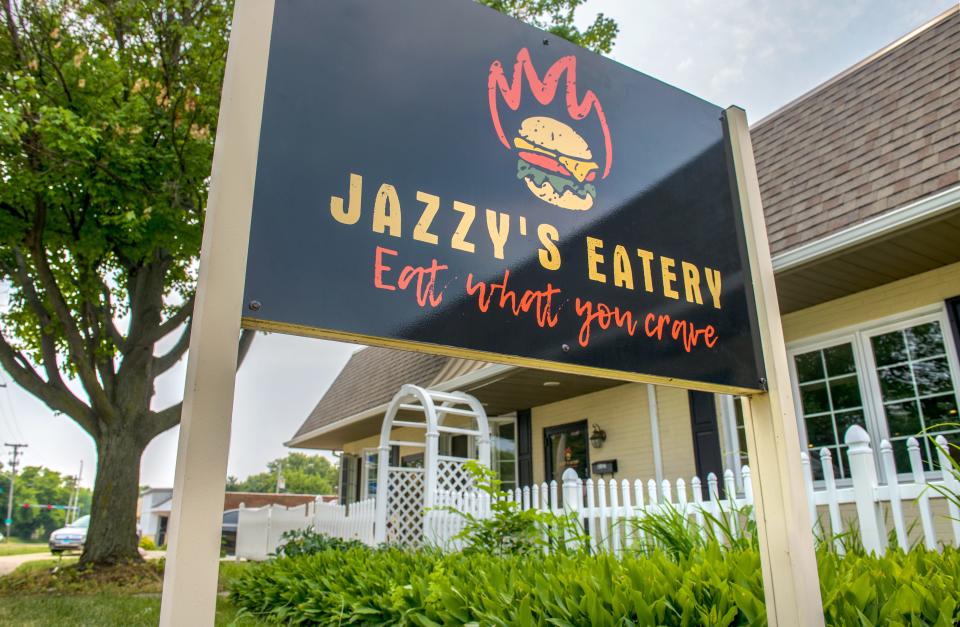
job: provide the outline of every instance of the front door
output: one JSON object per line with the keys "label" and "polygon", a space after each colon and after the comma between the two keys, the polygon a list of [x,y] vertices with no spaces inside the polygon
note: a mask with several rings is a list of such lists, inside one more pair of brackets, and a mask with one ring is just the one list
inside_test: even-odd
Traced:
{"label": "front door", "polygon": [[589,440],[588,421],[583,421],[550,427],[544,429],[545,447],[546,481],[556,480],[558,485],[558,491],[562,492],[562,476],[564,471],[569,468],[575,470],[580,478],[585,479],[589,477]]}

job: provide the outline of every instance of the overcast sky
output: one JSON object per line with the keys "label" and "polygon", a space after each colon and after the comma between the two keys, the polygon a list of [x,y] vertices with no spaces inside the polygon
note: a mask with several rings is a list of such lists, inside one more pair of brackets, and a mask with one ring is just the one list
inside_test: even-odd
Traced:
{"label": "overcast sky", "polygon": [[[721,106],[736,104],[746,108],[750,121],[758,120],[948,9],[957,0],[671,0],[590,0],[580,14],[584,19],[601,10],[618,21],[621,31],[612,58]],[[294,433],[356,347],[350,345],[275,335],[258,336],[238,376],[228,474],[242,477],[263,470],[267,462],[287,453],[282,444]],[[84,485],[91,485],[96,457],[92,439],[66,417],[56,416],[37,400],[11,383],[0,390],[0,442],[28,442],[23,464],[44,465],[72,475],[84,461]],[[141,483],[154,486],[172,486],[177,435],[176,428],[154,439],[143,457]],[[185,361],[160,380],[154,406],[165,407],[181,398]]]}

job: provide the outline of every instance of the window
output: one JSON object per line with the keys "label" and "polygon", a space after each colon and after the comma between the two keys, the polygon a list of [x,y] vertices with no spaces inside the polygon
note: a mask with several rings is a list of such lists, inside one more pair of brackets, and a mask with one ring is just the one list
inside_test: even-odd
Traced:
{"label": "window", "polygon": [[940,307],[886,321],[880,321],[847,330],[842,334],[790,349],[795,401],[803,446],[811,451],[811,463],[816,479],[823,479],[818,453],[825,447],[831,451],[837,479],[850,478],[844,441],[846,430],[856,424],[865,428],[870,435],[880,475],[884,472],[879,460],[879,442],[886,437],[892,443],[897,470],[903,476],[911,472],[906,442],[911,436],[919,439],[924,467],[927,472],[938,470],[936,447],[926,436],[944,435],[952,443],[960,443],[960,417],[958,413],[958,369],[954,343],[944,310]]}
{"label": "window", "polygon": [[580,478],[586,478],[590,477],[589,459],[588,422],[584,421],[551,427],[544,429],[546,476],[548,482],[552,480],[557,481],[558,486],[562,486],[562,475],[565,470],[571,468],[575,470]]}
{"label": "window", "polygon": [[379,453],[377,449],[364,449],[362,453],[362,499],[371,498],[376,496],[377,488],[377,470]]}
{"label": "window", "polygon": [[794,362],[799,394],[799,405],[809,449],[817,449],[811,460],[816,480],[824,477],[819,460],[819,450],[825,447],[831,450],[835,477],[844,478],[849,476],[845,456],[841,454],[844,435],[849,427],[855,424],[866,428],[864,408],[852,342],[794,355]]}
{"label": "window", "polygon": [[497,473],[503,490],[512,490],[517,487],[516,446],[516,421],[514,417],[507,420],[491,420],[490,426],[491,434],[491,460],[493,468]]}
{"label": "window", "polygon": [[910,436],[918,436],[925,471],[935,470],[936,451],[928,436],[943,434],[952,442],[960,441],[956,391],[940,321],[932,321],[874,335],[870,339],[882,407],[899,472],[908,472],[910,467],[906,441]]}

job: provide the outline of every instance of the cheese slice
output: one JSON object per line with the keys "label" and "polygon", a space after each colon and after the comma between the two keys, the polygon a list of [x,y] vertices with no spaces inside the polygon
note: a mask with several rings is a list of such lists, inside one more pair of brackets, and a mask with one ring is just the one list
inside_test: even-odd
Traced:
{"label": "cheese slice", "polygon": [[598,164],[593,162],[583,161],[564,156],[560,156],[558,159],[579,182],[583,182],[591,171],[599,168]]}
{"label": "cheese slice", "polygon": [[555,153],[533,145],[520,137],[516,137],[513,141],[514,145],[517,149],[537,152],[548,155],[552,157],[556,157]]}

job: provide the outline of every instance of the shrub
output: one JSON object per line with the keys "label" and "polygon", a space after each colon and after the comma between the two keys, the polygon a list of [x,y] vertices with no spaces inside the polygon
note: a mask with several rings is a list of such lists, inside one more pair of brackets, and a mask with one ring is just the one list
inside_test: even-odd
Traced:
{"label": "shrub", "polygon": [[316,531],[311,527],[303,530],[291,530],[282,534],[275,554],[280,557],[293,557],[303,555],[310,555],[329,550],[344,550],[356,548],[363,549],[367,546],[357,540],[345,540],[328,536]]}
{"label": "shrub", "polygon": [[[360,549],[328,550],[295,558],[283,558],[251,567],[231,584],[231,599],[249,615],[294,624],[409,624],[420,625],[477,623],[485,625],[697,625],[749,625],[765,623],[760,558],[755,546],[738,546],[723,550],[718,543],[708,543],[683,554],[659,550],[622,556],[556,554],[496,555],[485,552],[448,554],[387,548],[375,552]],[[960,551],[947,548],[942,554],[918,550],[907,554],[896,552],[881,558],[859,555],[840,556],[822,549],[818,554],[827,623],[834,625],[879,624],[952,625],[960,618],[957,607],[960,590]]]}
{"label": "shrub", "polygon": [[152,537],[147,536],[140,538],[139,547],[145,550],[150,551],[157,550],[157,546],[155,542]]}
{"label": "shrub", "polygon": [[471,476],[478,493],[485,495],[490,505],[489,516],[476,516],[451,507],[436,508],[463,517],[465,526],[455,537],[466,542],[465,552],[485,552],[497,555],[521,555],[533,552],[542,552],[547,549],[553,552],[576,552],[590,548],[578,519],[574,517],[559,516],[550,512],[533,509],[524,510],[501,489],[501,482],[496,472],[474,460],[468,460],[464,465]]}

